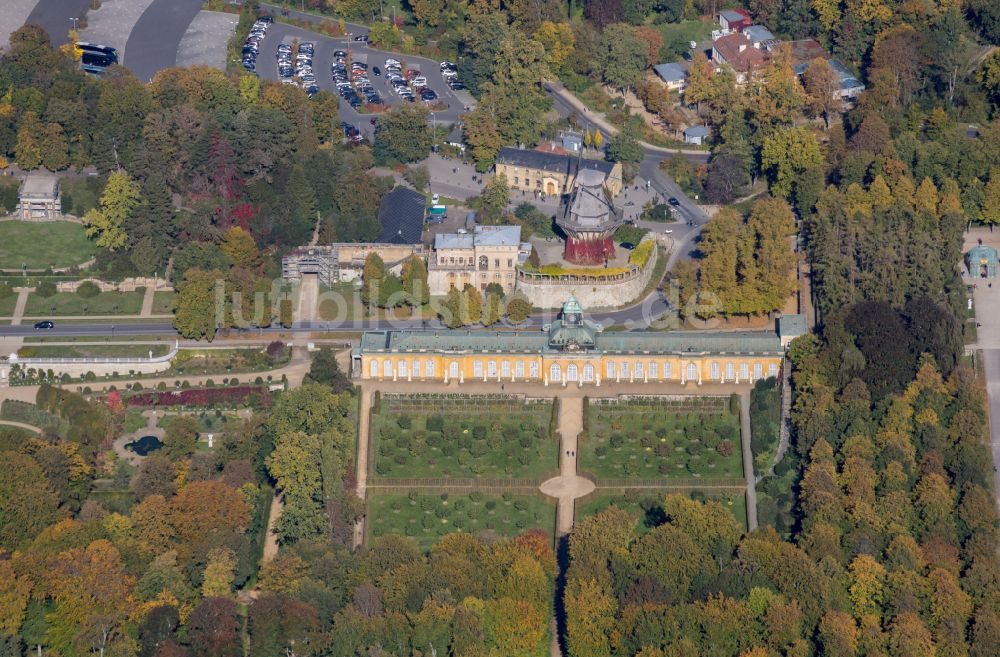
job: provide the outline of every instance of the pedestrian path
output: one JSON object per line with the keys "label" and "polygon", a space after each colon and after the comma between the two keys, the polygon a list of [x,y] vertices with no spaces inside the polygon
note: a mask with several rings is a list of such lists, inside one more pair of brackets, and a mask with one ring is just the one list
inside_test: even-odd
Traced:
{"label": "pedestrian path", "polygon": [[11,325],[21,325],[28,297],[32,288],[23,288],[16,288],[18,296],[14,311],[12,318]]}
{"label": "pedestrian path", "polygon": [[557,539],[570,533],[573,529],[575,510],[575,500],[594,491],[595,483],[577,474],[577,452],[578,438],[582,428],[583,400],[578,397],[558,399],[559,407],[558,423],[560,438],[560,475],[545,482],[540,486],[541,493],[558,499],[556,529]]}
{"label": "pedestrian path", "polygon": [[156,290],[155,286],[151,285],[146,288],[144,293],[143,302],[140,314],[141,317],[153,317],[153,306],[155,298],[155,294]]}
{"label": "pedestrian path", "polygon": [[740,397],[740,407],[741,419],[740,423],[742,455],[744,474],[746,482],[746,506],[748,531],[752,532],[758,527],[757,506],[753,457],[751,446],[750,405],[750,391],[745,391]]}

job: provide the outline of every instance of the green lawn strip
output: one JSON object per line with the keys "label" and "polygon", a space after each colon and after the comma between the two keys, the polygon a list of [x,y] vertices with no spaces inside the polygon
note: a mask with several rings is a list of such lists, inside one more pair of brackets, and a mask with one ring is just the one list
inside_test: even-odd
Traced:
{"label": "green lawn strip", "polygon": [[166,344],[107,345],[99,344],[82,344],[78,345],[32,345],[21,348],[18,353],[21,358],[74,358],[97,357],[124,358],[148,358],[151,351],[154,357],[166,355],[171,350],[171,346]]}
{"label": "green lawn strip", "polygon": [[152,309],[152,314],[169,314],[173,312],[173,302],[175,293],[171,291],[158,291],[154,293],[154,297]]}
{"label": "green lawn strip", "polygon": [[375,416],[372,428],[375,476],[389,478],[482,478],[487,479],[520,478],[535,479],[558,467],[558,442],[549,435],[550,404],[522,405],[520,410],[474,401],[463,410],[453,407],[443,409],[438,413],[392,410],[391,404],[383,404],[383,410]]}
{"label": "green lawn strip", "polygon": [[451,491],[446,493],[414,491],[409,494],[368,490],[367,529],[370,537],[393,533],[414,537],[424,549],[428,548],[445,534],[455,532],[475,533],[489,531],[501,536],[514,536],[530,529],[540,529],[551,536],[555,522],[555,503],[537,494],[487,494],[478,492]]}
{"label": "green lawn strip", "polygon": [[16,293],[4,298],[0,298],[0,316],[8,317],[13,316],[17,301],[18,296]]}
{"label": "green lawn strip", "polygon": [[52,343],[56,344],[61,343],[106,343],[129,342],[161,343],[166,344],[173,345],[176,336],[171,336],[168,341],[156,336],[150,336],[142,335],[130,336],[126,335],[120,336],[45,336],[28,336],[23,339],[24,343],[41,344]]}
{"label": "green lawn strip", "polygon": [[670,412],[652,407],[645,411],[623,410],[613,405],[590,405],[588,409],[588,433],[580,443],[579,469],[601,479],[660,479],[701,477],[710,478],[742,478],[742,464],[738,418],[726,412]]}
{"label": "green lawn strip", "polygon": [[368,312],[360,297],[360,293],[352,282],[335,284],[331,286],[321,285],[317,305],[317,310],[321,321],[340,321],[360,319],[366,319],[372,317],[380,318],[417,319],[423,318],[430,319],[435,316],[435,312],[429,303],[412,309],[406,306],[391,310],[379,308],[371,308],[372,312]]}
{"label": "green lawn strip", "polygon": [[0,251],[0,269],[21,269],[23,265],[30,269],[40,269],[70,267],[78,265],[94,257],[97,251],[96,244],[86,237],[84,226],[77,223],[61,221],[57,222],[38,222],[5,221],[0,223],[0,244],[5,245]]}
{"label": "green lawn strip", "polygon": [[132,315],[140,313],[144,294],[143,290],[133,292],[103,292],[94,297],[85,298],[74,292],[57,293],[50,297],[42,297],[34,293],[29,295],[26,306],[25,315],[30,317],[88,315]]}
{"label": "green lawn strip", "polygon": [[[594,494],[577,502],[575,510],[575,523],[579,524],[585,519],[598,513],[613,505],[638,517],[637,529],[640,534],[650,530],[662,521],[658,511],[663,497],[669,493],[682,491],[642,489],[629,489],[618,492],[609,492],[598,489]],[[720,494],[713,493],[696,495],[700,499],[715,500],[731,511],[743,528],[747,527],[745,494],[735,492]],[[692,495],[690,491],[682,494]]]}
{"label": "green lawn strip", "polygon": [[234,426],[238,423],[239,419],[235,414],[218,411],[204,411],[199,413],[175,414],[171,413],[160,416],[157,424],[160,428],[167,429],[174,420],[182,415],[193,415],[198,421],[198,429],[199,433],[216,433],[223,432],[228,426]]}

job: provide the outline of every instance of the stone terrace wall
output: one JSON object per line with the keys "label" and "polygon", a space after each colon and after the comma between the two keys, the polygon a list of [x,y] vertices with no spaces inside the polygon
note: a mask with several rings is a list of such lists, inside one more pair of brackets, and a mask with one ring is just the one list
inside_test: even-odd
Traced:
{"label": "stone terrace wall", "polygon": [[517,280],[517,289],[536,307],[546,309],[559,308],[570,295],[574,295],[587,310],[599,308],[615,308],[637,300],[645,289],[656,267],[656,262],[659,255],[658,249],[654,249],[645,267],[632,276],[605,282],[590,280],[566,280],[534,278],[520,275]]}

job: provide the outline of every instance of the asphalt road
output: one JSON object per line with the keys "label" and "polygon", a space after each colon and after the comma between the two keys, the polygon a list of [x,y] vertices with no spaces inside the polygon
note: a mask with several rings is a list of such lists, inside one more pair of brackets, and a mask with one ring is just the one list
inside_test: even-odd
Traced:
{"label": "asphalt road", "polygon": [[133,28],[127,40],[124,55],[124,62],[138,79],[145,82],[150,80],[158,71],[175,65],[180,42],[196,14],[201,10],[202,0],[153,0]]}
{"label": "asphalt road", "polygon": [[25,24],[40,26],[49,34],[52,44],[56,47],[68,42],[68,32],[73,25],[69,18],[78,18],[82,12],[90,6],[90,0],[40,0],[26,19]]}
{"label": "asphalt road", "polygon": [[[291,43],[294,38],[315,43],[313,66],[319,88],[338,94],[332,80],[331,71],[334,51],[341,50],[348,52],[348,65],[353,61],[361,61],[369,65],[369,78],[385,104],[391,106],[404,102],[394,92],[383,76],[375,76],[371,67],[376,66],[384,70],[384,61],[390,57],[400,60],[406,68],[417,68],[428,80],[428,86],[435,91],[446,108],[434,112],[435,120],[443,124],[456,122],[465,109],[461,102],[447,85],[441,75],[439,63],[426,58],[396,54],[370,48],[363,43],[353,41],[346,37],[332,38],[276,21],[268,28],[265,38],[261,41],[255,70],[262,79],[279,80],[275,56],[279,43]],[[354,125],[367,133],[371,132],[371,119],[377,115],[359,113],[341,99],[339,115],[342,121]]]}
{"label": "asphalt road", "polygon": [[[984,358],[984,371],[987,387],[990,424],[990,444],[994,466],[996,473],[996,464],[1000,464],[1000,349],[988,348],[981,351]],[[998,507],[1000,507],[1000,476],[994,474],[995,497]],[[983,335],[981,328],[979,336]]]}

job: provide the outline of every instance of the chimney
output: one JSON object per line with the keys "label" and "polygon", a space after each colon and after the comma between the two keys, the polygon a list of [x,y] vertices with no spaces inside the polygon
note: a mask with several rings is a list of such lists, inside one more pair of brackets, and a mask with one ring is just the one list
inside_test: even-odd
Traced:
{"label": "chimney", "polygon": [[739,52],[741,53],[745,51],[747,46],[746,45],[746,44],[741,43],[739,46]]}

